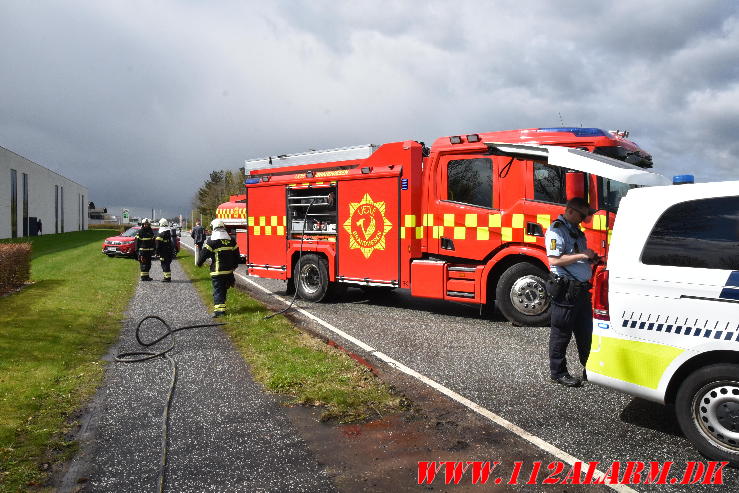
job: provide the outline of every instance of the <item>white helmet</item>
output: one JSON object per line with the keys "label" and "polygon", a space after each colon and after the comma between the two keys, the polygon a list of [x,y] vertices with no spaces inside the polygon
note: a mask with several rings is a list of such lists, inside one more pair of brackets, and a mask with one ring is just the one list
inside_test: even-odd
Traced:
{"label": "white helmet", "polygon": [[159,226],[162,227],[168,227],[169,225],[167,219],[163,218],[161,218],[159,222]]}
{"label": "white helmet", "polygon": [[144,218],[141,222],[142,226],[144,224],[150,224],[150,222],[149,218]]}
{"label": "white helmet", "polygon": [[221,228],[225,228],[225,225],[222,219],[216,218],[211,223],[211,228],[214,229]]}

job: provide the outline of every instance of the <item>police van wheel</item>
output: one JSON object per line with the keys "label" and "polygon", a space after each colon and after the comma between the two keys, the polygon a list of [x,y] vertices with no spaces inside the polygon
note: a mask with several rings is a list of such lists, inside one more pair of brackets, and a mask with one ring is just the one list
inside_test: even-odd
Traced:
{"label": "police van wheel", "polygon": [[317,302],[323,300],[327,293],[329,284],[328,279],[328,270],[326,260],[314,254],[307,254],[302,257],[300,261],[296,264],[294,271],[294,277],[298,295],[303,299],[308,301]]}
{"label": "police van wheel", "polygon": [[548,276],[547,271],[528,262],[521,262],[511,266],[501,275],[496,287],[496,306],[505,317],[514,324],[528,326],[542,326],[549,324],[549,316],[548,312],[549,302],[545,288],[545,281]]}
{"label": "police van wheel", "polygon": [[703,455],[714,460],[729,461],[734,467],[739,467],[739,364],[715,364],[699,369],[687,377],[678,390],[675,401],[675,411],[680,427],[685,435]]}

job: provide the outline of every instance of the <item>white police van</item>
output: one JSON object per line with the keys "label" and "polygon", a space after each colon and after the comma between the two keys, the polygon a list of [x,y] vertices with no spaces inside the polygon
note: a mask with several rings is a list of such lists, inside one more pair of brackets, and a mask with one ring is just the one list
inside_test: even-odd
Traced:
{"label": "white police van", "polygon": [[587,366],[589,381],[650,400],[674,406],[679,423],[684,433],[705,456],[739,465],[739,181],[654,187],[631,190],[621,202],[613,231],[606,270],[596,275],[594,283],[594,327],[592,351]]}

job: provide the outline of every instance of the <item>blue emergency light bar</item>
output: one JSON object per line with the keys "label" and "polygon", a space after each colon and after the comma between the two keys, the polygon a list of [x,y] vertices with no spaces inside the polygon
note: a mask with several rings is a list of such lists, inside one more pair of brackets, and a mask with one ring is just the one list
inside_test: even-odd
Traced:
{"label": "blue emergency light bar", "polygon": [[597,128],[566,127],[549,127],[547,128],[538,128],[537,131],[542,132],[568,132],[573,134],[578,137],[585,137],[608,136],[606,132],[601,129]]}
{"label": "blue emergency light bar", "polygon": [[695,182],[694,175],[690,174],[685,174],[681,175],[677,175],[673,176],[673,185],[692,184]]}
{"label": "blue emergency light bar", "polygon": [[257,178],[248,178],[250,179],[246,179],[245,184],[246,185],[259,183],[261,179]]}

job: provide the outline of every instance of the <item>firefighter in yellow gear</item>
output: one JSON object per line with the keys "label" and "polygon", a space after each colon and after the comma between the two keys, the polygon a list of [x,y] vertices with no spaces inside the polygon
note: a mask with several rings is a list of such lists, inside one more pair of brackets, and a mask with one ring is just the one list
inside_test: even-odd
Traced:
{"label": "firefighter in yellow gear", "polygon": [[211,222],[212,235],[207,239],[199,253],[196,266],[202,266],[207,259],[211,259],[210,272],[213,289],[214,309],[213,317],[220,317],[226,315],[226,297],[228,288],[235,285],[234,272],[241,260],[239,250],[234,239],[229,236],[222,219],[216,219]]}
{"label": "firefighter in yellow gear", "polygon": [[159,257],[163,274],[162,282],[171,282],[171,262],[175,255],[174,239],[167,220],[163,217],[159,222],[159,229],[155,241],[155,252]]}
{"label": "firefighter in yellow gear", "polygon": [[141,223],[141,227],[135,237],[134,249],[136,257],[140,264],[140,279],[143,281],[151,281],[149,274],[151,267],[151,260],[154,253],[154,245],[155,237],[148,218],[144,218]]}

